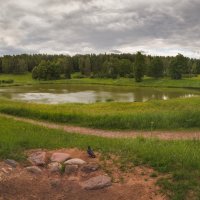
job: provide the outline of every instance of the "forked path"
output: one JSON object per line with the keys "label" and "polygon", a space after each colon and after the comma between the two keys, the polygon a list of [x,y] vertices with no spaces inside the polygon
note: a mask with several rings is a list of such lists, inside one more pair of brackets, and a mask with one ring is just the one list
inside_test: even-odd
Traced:
{"label": "forked path", "polygon": [[52,129],[62,130],[66,132],[73,133],[77,133],[87,135],[91,135],[110,138],[134,138],[138,137],[151,138],[158,138],[164,140],[191,140],[195,139],[196,140],[200,140],[200,131],[155,131],[151,132],[137,131],[115,131],[103,130],[97,129],[87,128],[76,126],[61,124],[53,123],[44,121],[40,121],[31,119],[13,116],[4,114],[0,114],[0,116],[18,121],[24,122]]}

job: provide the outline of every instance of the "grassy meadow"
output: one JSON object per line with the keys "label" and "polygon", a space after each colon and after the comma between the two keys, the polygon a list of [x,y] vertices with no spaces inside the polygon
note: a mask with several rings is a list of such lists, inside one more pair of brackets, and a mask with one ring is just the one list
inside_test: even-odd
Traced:
{"label": "grassy meadow", "polygon": [[0,128],[1,132],[0,137],[0,159],[12,158],[23,161],[24,157],[23,151],[36,148],[52,149],[63,148],[71,148],[75,147],[84,150],[90,145],[104,156],[108,157],[110,153],[119,156],[122,169],[126,168],[126,164],[130,162],[136,165],[144,165],[153,167],[158,173],[170,174],[170,178],[164,178],[158,181],[158,184],[161,185],[163,191],[172,199],[196,199],[200,198],[200,141],[163,141],[155,139],[145,139],[141,138],[133,139],[116,139],[102,138],[94,136],[89,136],[62,132],[61,130],[52,130],[22,122],[18,122],[11,119],[0,117]]}
{"label": "grassy meadow", "polygon": [[36,80],[32,79],[32,77],[31,73],[27,73],[29,74],[16,75],[8,74],[1,74],[0,76],[0,80],[14,80],[14,84],[0,84],[0,87],[8,85],[13,86],[31,84],[41,84],[43,83],[48,84],[46,83],[53,84],[93,84],[108,85],[125,86],[146,87],[159,87],[180,88],[200,88],[200,76],[189,78],[184,78],[181,80],[173,80],[169,78],[153,79],[154,78],[145,77],[143,81],[139,83],[136,83],[134,79],[126,78],[111,79],[105,78],[98,78],[100,79],[94,78],[85,78],[77,79],[75,75],[76,74],[72,75],[72,79],[66,79],[43,81]]}
{"label": "grassy meadow", "polygon": [[[22,122],[12,120],[0,116],[0,159],[12,158],[21,161],[25,158],[23,152],[28,149],[42,148],[46,149],[69,148],[76,147],[83,150],[89,145],[106,157],[112,154],[119,156],[122,169],[130,162],[136,165],[141,165],[153,167],[159,175],[160,172],[171,176],[159,180],[158,183],[161,187],[164,193],[168,195],[170,199],[178,200],[195,199],[200,199],[200,141],[195,140],[185,141],[164,141],[156,139],[146,139],[142,138],[130,139],[123,139],[103,138],[95,136],[91,136],[67,133],[60,130],[53,130]],[[47,121],[102,129],[121,130],[142,130],[146,131],[163,130],[185,130],[183,131],[200,130],[200,97],[185,98],[173,99],[165,101],[159,100],[154,100],[146,102],[123,103],[113,102],[86,104],[72,104],[48,105],[0,99],[0,113]],[[25,75],[0,75],[0,80],[14,80],[14,84],[8,84],[11,86],[48,83],[53,84],[93,84],[141,87],[169,87],[192,88],[200,88],[200,77],[185,79],[177,81],[168,79],[154,79],[146,78],[142,83],[135,83],[133,79],[88,79],[90,78],[52,81],[40,81],[32,80],[30,73]],[[7,84],[1,84],[0,87],[9,85]]]}
{"label": "grassy meadow", "polygon": [[29,118],[69,124],[95,128],[117,130],[151,130],[149,131],[158,130],[177,130],[200,129],[200,97],[192,97],[194,98],[178,99],[173,99],[165,101],[160,100],[156,100],[145,102],[124,103],[114,102],[87,104],[70,104],[48,105],[38,104],[34,103],[16,102],[3,99],[0,100],[0,112],[7,114]]}

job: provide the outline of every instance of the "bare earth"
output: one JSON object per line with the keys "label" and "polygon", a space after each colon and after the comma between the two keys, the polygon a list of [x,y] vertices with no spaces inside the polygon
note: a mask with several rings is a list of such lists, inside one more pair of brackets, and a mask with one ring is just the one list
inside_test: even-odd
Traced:
{"label": "bare earth", "polygon": [[[105,174],[104,170],[100,169],[100,170],[89,175],[82,174],[81,172],[75,177],[70,177],[66,175],[55,174],[51,174],[47,169],[40,167],[43,171],[41,175],[35,175],[30,173],[26,171],[22,165],[15,168],[11,168],[3,162],[0,163],[0,200],[70,200],[152,200],[164,200],[167,198],[159,192],[160,188],[156,184],[157,179],[158,181],[159,176],[155,178],[150,177],[154,169],[143,167],[136,167],[130,172],[122,172],[118,169],[116,165],[111,162],[106,164],[106,168],[112,172],[113,182],[112,186],[105,189],[95,190],[85,190],[81,187],[79,183],[89,178],[97,175],[101,175]],[[95,162],[101,164],[102,161],[99,160],[100,156],[98,154],[96,159],[88,158],[85,152],[80,151],[77,149],[62,149],[55,152],[65,152],[75,157],[81,158],[87,162]],[[53,186],[52,182],[56,180],[60,182],[59,186]],[[120,181],[120,177],[123,177],[123,181],[124,182]],[[7,171],[7,173],[3,172],[2,168]],[[56,151],[49,151],[49,154]]]}
{"label": "bare earth", "polygon": [[62,130],[66,132],[72,133],[76,133],[88,135],[93,135],[102,137],[115,138],[134,138],[138,137],[153,138],[158,138],[164,140],[192,140],[194,139],[199,140],[200,138],[200,132],[195,131],[193,132],[182,132],[178,131],[174,132],[170,131],[155,131],[151,132],[133,131],[113,131],[94,129],[75,126],[58,124],[54,123],[47,122],[34,120],[20,117],[16,117],[9,115],[4,114],[0,114],[0,116],[6,117],[7,118],[11,118],[17,121],[27,122],[28,123],[45,127],[47,128],[56,129]]}

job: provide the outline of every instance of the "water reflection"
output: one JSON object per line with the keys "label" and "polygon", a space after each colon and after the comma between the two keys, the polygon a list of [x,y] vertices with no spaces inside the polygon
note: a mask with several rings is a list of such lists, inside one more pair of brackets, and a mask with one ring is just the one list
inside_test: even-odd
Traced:
{"label": "water reflection", "polygon": [[29,86],[6,88],[0,89],[0,96],[5,97],[9,99],[26,101],[31,102],[51,104],[68,103],[83,103],[106,102],[110,101],[125,102],[143,102],[148,101],[154,99],[158,99],[167,100],[173,98],[188,98],[199,94],[199,92],[194,90],[176,89],[170,89],[148,88],[144,88],[122,87],[107,86],[87,85],[54,85],[51,84],[47,85],[42,85]]}

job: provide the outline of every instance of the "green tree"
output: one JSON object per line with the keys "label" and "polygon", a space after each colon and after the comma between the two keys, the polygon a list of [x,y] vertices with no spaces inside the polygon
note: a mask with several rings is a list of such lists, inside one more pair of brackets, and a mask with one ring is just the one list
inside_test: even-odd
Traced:
{"label": "green tree", "polygon": [[195,70],[197,70],[197,74],[200,74],[200,60],[196,60],[196,65],[197,69]]}
{"label": "green tree", "polygon": [[187,60],[183,55],[179,54],[174,58],[173,58],[170,64],[170,74],[171,78],[177,80],[182,78],[182,74],[185,69],[186,69],[188,65],[187,64]]}
{"label": "green tree", "polygon": [[22,74],[27,72],[28,70],[27,64],[26,63],[24,59],[20,58],[18,58],[15,63],[15,67],[14,68],[13,73],[18,74]]}
{"label": "green tree", "polygon": [[57,62],[60,67],[61,73],[64,74],[66,79],[70,79],[71,78],[71,74],[73,70],[73,62],[71,58],[72,57],[62,57],[64,58],[59,58],[58,62]]}
{"label": "green tree", "polygon": [[119,67],[120,69],[119,65],[120,67],[120,60],[116,58],[111,57],[110,60],[105,61],[103,65],[103,71],[104,77],[116,79],[118,76],[120,71]]}
{"label": "green tree", "polygon": [[73,70],[73,63],[71,58],[70,57],[66,60],[64,68],[64,74],[66,79],[70,79],[71,78],[71,74]]}
{"label": "green tree", "polygon": [[79,68],[81,73],[86,76],[90,76],[91,74],[91,64],[90,57],[88,56],[84,57],[86,56],[82,56],[81,58],[80,56],[79,63]]}
{"label": "green tree", "polygon": [[32,74],[32,78],[35,79],[42,80],[46,80],[47,78],[47,66],[46,68],[47,64],[46,61],[43,60],[39,65],[33,68]]}
{"label": "green tree", "polygon": [[82,75],[83,74],[84,76],[85,72],[84,70],[85,68],[85,62],[84,57],[80,57],[78,61],[79,65],[79,69]]}
{"label": "green tree", "polygon": [[194,75],[195,74],[197,74],[197,66],[196,62],[194,62],[191,69],[191,73]]}
{"label": "green tree", "polygon": [[134,68],[134,73],[135,81],[137,82],[141,82],[144,75],[145,69],[145,61],[144,57],[141,52],[138,52],[136,55],[135,59]]}
{"label": "green tree", "polygon": [[161,58],[158,57],[154,57],[156,58],[151,59],[148,70],[148,75],[151,77],[158,78],[163,77],[164,66]]}
{"label": "green tree", "polygon": [[54,62],[48,61],[46,64],[47,73],[46,76],[46,80],[55,80],[60,78],[60,68],[58,64]]}
{"label": "green tree", "polygon": [[9,56],[4,56],[2,59],[2,72],[5,73],[12,73],[11,58],[13,57]]}
{"label": "green tree", "polygon": [[60,78],[60,72],[59,65],[57,63],[48,61],[41,61],[41,63],[33,69],[32,73],[32,77],[33,79],[44,80],[55,80]]}
{"label": "green tree", "polygon": [[2,58],[0,58],[0,73],[4,72],[2,70]]}
{"label": "green tree", "polygon": [[133,74],[132,63],[130,60],[126,59],[122,59],[118,61],[119,63],[119,70],[118,68],[120,77],[125,77],[131,74],[132,72]]}

